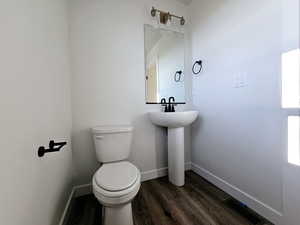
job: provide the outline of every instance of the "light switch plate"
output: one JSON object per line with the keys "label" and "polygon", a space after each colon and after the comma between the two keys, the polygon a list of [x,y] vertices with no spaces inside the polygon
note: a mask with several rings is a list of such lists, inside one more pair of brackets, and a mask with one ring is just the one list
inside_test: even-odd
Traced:
{"label": "light switch plate", "polygon": [[247,86],[247,73],[245,72],[241,72],[237,73],[234,79],[234,88],[241,88]]}

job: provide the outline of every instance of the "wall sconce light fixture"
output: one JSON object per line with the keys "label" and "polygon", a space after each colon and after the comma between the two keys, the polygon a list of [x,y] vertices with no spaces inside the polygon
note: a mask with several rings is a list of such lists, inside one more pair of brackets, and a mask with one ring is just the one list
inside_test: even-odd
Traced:
{"label": "wall sconce light fixture", "polygon": [[151,12],[151,16],[154,17],[155,17],[158,11],[160,14],[160,23],[164,24],[168,24],[166,23],[171,22],[172,18],[172,17],[176,18],[180,20],[180,24],[183,25],[185,24],[185,20],[183,16],[182,17],[172,14],[169,12],[165,12],[161,10],[157,9],[153,7],[152,6]]}

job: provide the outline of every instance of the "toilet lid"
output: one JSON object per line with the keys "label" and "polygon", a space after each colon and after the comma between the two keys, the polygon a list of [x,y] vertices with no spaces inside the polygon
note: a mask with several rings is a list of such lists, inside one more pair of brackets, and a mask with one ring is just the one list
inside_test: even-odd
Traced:
{"label": "toilet lid", "polygon": [[96,172],[95,176],[95,180],[98,186],[108,191],[121,191],[126,189],[133,185],[136,181],[138,177],[138,169],[132,164],[128,162],[118,162],[114,163],[111,163],[105,164]]}

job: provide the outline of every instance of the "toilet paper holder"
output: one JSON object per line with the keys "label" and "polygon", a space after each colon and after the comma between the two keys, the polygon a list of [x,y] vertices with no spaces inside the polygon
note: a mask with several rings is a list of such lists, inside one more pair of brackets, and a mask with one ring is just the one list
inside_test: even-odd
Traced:
{"label": "toilet paper holder", "polygon": [[49,147],[47,150],[44,146],[40,146],[38,150],[38,155],[39,157],[43,157],[46,153],[55,152],[56,152],[60,151],[63,146],[67,145],[67,142],[56,142],[53,140],[52,139],[49,143]]}

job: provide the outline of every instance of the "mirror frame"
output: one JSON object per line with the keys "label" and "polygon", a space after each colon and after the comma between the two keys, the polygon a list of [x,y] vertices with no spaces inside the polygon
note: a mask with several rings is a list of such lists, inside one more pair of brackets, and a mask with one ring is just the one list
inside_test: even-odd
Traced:
{"label": "mirror frame", "polygon": [[[145,90],[145,104],[150,105],[160,105],[163,103],[157,102],[148,102],[147,99],[147,92],[146,75],[147,68],[146,61],[146,57],[145,42],[145,38],[146,26],[150,26],[154,28],[156,28],[151,24],[145,24],[143,25],[144,35],[143,41],[144,45],[144,72]],[[184,97],[185,101],[183,102],[172,102],[172,104],[185,105],[186,103],[186,89],[185,91],[185,95]],[[180,33],[180,32],[171,29],[163,28],[158,28],[163,30],[170,31]],[[184,54],[184,71],[185,69],[185,52]],[[185,40],[185,35],[186,34],[182,33],[184,36],[184,42]],[[169,100],[167,99],[166,99],[167,101]]]}

